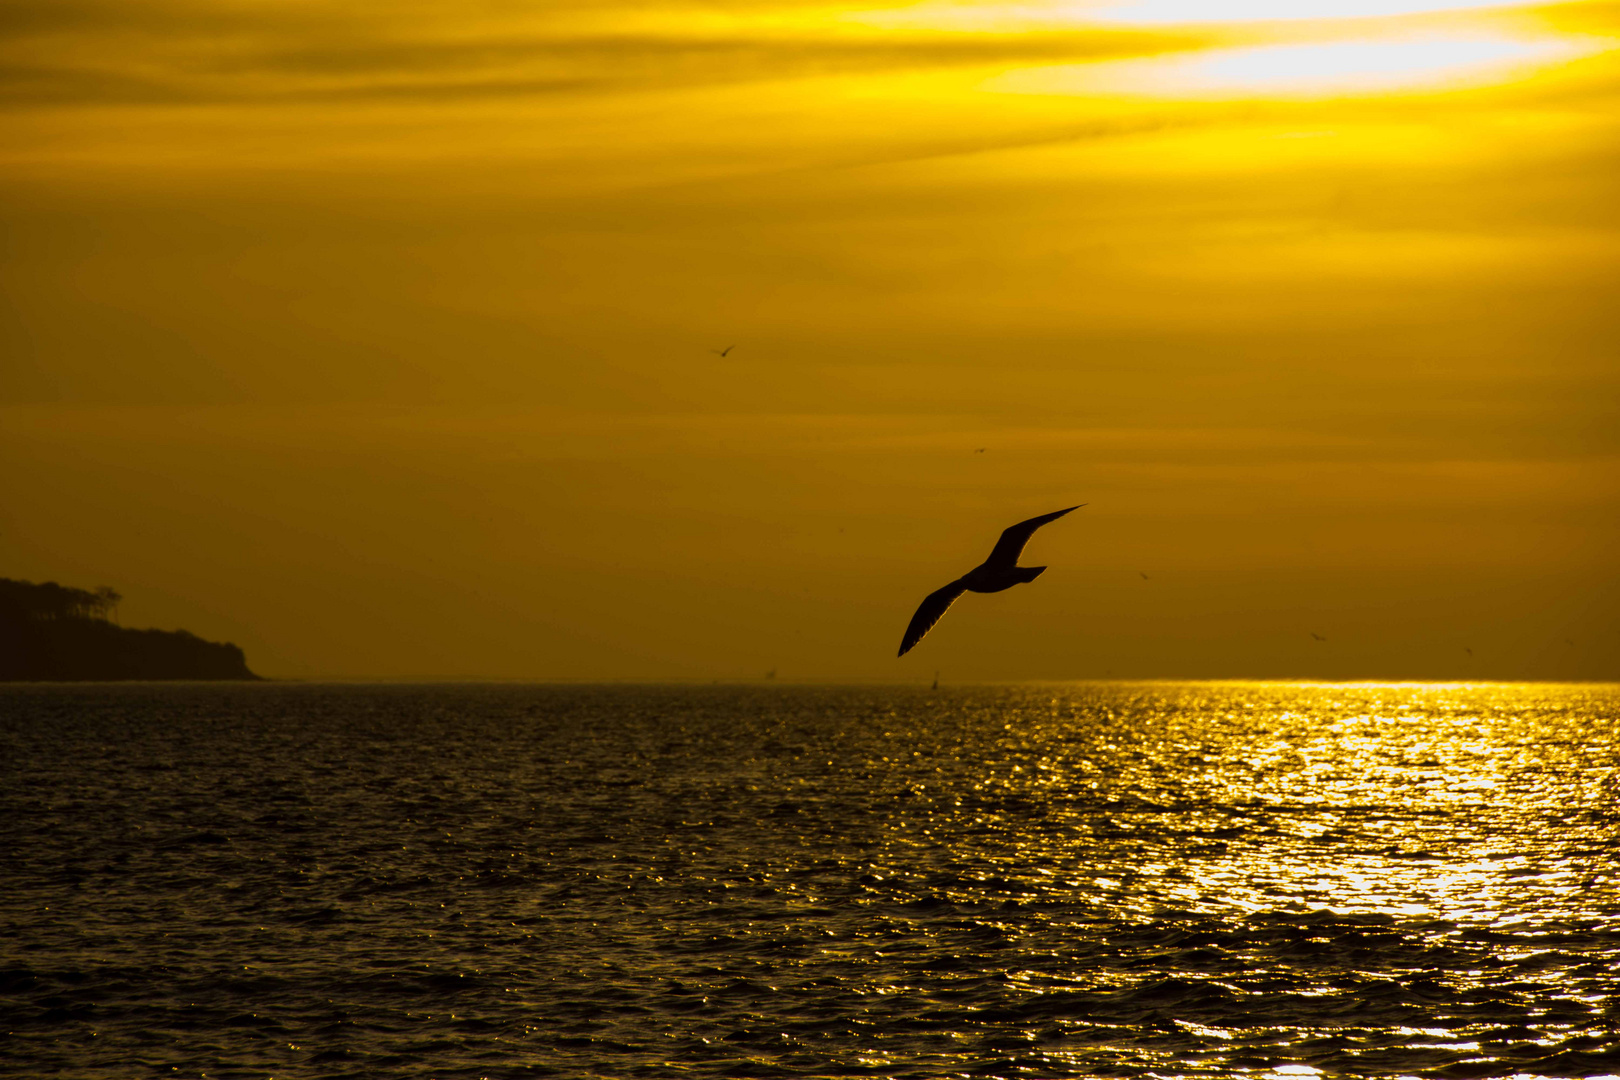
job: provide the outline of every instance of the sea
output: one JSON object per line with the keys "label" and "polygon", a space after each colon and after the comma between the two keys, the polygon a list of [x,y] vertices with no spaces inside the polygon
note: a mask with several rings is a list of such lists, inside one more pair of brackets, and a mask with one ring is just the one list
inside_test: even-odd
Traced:
{"label": "sea", "polygon": [[1083,683],[951,686],[117,684],[0,687],[0,1076],[36,1078],[979,1077],[1591,1077],[1620,1075],[1620,688],[1609,684]]}

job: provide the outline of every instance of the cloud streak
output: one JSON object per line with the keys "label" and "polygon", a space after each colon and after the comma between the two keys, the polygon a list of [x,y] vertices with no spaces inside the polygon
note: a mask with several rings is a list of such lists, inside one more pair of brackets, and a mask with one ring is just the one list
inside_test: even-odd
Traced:
{"label": "cloud streak", "polygon": [[1103,29],[1032,35],[899,34],[833,22],[796,25],[738,16],[727,25],[691,24],[672,12],[629,6],[618,11],[625,24],[615,27],[613,9],[592,9],[588,26],[565,11],[543,20],[514,14],[447,20],[439,9],[358,7],[328,3],[287,8],[261,5],[212,8],[170,3],[136,5],[19,5],[9,12],[0,41],[0,102],[14,108],[32,105],[141,105],[381,100],[451,101],[565,93],[648,91],[814,77],[1032,62],[1075,62],[1151,55],[1198,46],[1207,36],[1179,32]]}

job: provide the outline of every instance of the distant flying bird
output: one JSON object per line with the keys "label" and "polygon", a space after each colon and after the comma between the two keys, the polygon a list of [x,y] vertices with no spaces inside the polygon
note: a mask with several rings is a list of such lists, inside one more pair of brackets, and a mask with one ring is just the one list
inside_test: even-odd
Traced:
{"label": "distant flying bird", "polygon": [[986,561],[962,577],[935,591],[924,599],[909,624],[897,655],[902,656],[917,644],[961,595],[967,591],[990,593],[1002,591],[1016,584],[1031,582],[1048,567],[1020,567],[1016,565],[1023,548],[1037,529],[1086,504],[1075,506],[1026,520],[1005,529]]}
{"label": "distant flying bird", "polygon": [[724,358],[735,348],[735,344],[729,345],[723,350],[709,350],[714,354]]}
{"label": "distant flying bird", "polygon": [[1468,655],[1473,656],[1473,650],[1469,647],[1464,647],[1464,650]]}
{"label": "distant flying bird", "polygon": [[1143,580],[1149,580],[1149,576],[1144,573],[1146,572],[1138,572]]}
{"label": "distant flying bird", "polygon": [[1321,642],[1325,642],[1327,639],[1323,636],[1314,632],[1311,632],[1310,635],[1314,640]]}
{"label": "distant flying bird", "polygon": [[985,453],[987,448],[982,447],[975,450],[975,453]]}

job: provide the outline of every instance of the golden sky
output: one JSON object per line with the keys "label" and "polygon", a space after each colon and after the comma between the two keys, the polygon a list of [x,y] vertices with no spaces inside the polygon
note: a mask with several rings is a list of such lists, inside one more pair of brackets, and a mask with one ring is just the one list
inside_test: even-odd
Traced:
{"label": "golden sky", "polygon": [[[762,0],[425,3],[408,0],[12,0],[0,12],[0,275],[0,575],[121,589],[124,620],[237,641],[261,673],[291,677],[800,678],[980,679],[1181,676],[1620,678],[1620,4],[1525,6],[1440,0],[1099,0],[873,5]],[[964,599],[914,652],[895,660],[900,634],[920,598],[981,560],[1006,524],[1081,501],[1089,506],[1038,533],[1023,562],[1053,568],[1033,586]]]}

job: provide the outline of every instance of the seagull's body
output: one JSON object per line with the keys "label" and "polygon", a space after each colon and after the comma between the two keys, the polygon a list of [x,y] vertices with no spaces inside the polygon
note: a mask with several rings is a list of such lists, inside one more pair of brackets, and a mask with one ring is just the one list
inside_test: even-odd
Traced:
{"label": "seagull's body", "polygon": [[713,353],[723,358],[727,357],[730,351],[735,348],[735,345],[730,345],[720,350],[709,350]]}
{"label": "seagull's body", "polygon": [[1311,638],[1319,642],[1325,642],[1327,639],[1323,636],[1315,632],[1310,632]]}
{"label": "seagull's body", "polygon": [[1005,530],[987,559],[968,573],[926,597],[915,613],[904,635],[898,654],[902,656],[917,644],[964,592],[994,593],[1035,580],[1047,567],[1019,567],[1017,561],[1029,539],[1038,528],[1080,507],[1075,506],[1020,522]]}

